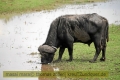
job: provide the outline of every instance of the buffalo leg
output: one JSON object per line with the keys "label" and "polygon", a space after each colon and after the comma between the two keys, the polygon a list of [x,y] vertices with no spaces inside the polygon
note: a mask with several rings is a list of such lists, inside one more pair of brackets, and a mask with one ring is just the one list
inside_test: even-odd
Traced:
{"label": "buffalo leg", "polygon": [[100,61],[105,61],[105,57],[106,47],[102,49],[102,58],[101,56]]}
{"label": "buffalo leg", "polygon": [[88,62],[91,62],[92,63],[96,61],[101,51],[100,44],[100,43],[99,39],[94,42],[94,43],[96,51],[93,59]]}
{"label": "buffalo leg", "polygon": [[67,46],[69,54],[69,59],[66,61],[72,61],[73,59],[73,45],[74,39],[69,33],[68,29],[67,28],[66,33],[67,33],[65,37],[66,39]]}
{"label": "buffalo leg", "polygon": [[72,43],[70,47],[68,47],[69,57],[70,58],[66,61],[72,61],[73,59],[73,45]]}
{"label": "buffalo leg", "polygon": [[105,61],[105,57],[106,47],[106,41],[102,50],[102,58],[101,56],[100,61]]}
{"label": "buffalo leg", "polygon": [[69,36],[68,44],[67,42],[68,46],[69,58],[67,61],[72,61],[73,59],[73,44],[74,40],[71,36],[71,39]]}
{"label": "buffalo leg", "polygon": [[60,47],[58,59],[57,61],[61,61],[61,59],[65,49],[64,47]]}

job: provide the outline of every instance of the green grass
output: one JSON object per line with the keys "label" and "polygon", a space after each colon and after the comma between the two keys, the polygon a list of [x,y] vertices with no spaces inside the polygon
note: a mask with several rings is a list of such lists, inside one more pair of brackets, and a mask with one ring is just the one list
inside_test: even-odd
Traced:
{"label": "green grass", "polygon": [[[106,57],[106,61],[104,62],[100,62],[101,54],[100,54],[96,63],[89,63],[89,59],[90,60],[93,58],[95,51],[93,43],[92,44],[89,48],[87,45],[80,43],[75,43],[74,45],[74,49],[73,56],[74,60],[71,62],[67,62],[65,61],[69,58],[68,51],[66,50],[63,55],[62,62],[56,63],[55,62],[56,66],[58,66],[60,70],[68,70],[83,71],[108,71],[109,73],[109,77],[101,79],[100,78],[94,79],[96,80],[100,80],[98,79],[103,80],[103,79],[106,80],[119,80],[120,78],[120,25],[110,25],[109,30],[109,36],[110,38],[108,43],[107,44]],[[55,59],[54,59],[55,61],[58,57],[58,50],[55,55]],[[91,80],[93,80],[92,78]]]}
{"label": "green grass", "polygon": [[[0,6],[1,8],[0,13],[14,12],[18,12],[31,10],[35,11],[34,10],[38,11],[36,10],[42,10],[40,9],[44,10],[46,7],[48,9],[52,7],[53,6],[50,6],[52,3],[55,3],[55,0],[1,0],[0,3],[1,3]],[[47,4],[48,6],[46,6]]]}
{"label": "green grass", "polygon": [[106,0],[0,0],[0,17],[3,17],[7,15],[7,16],[10,15],[12,16],[16,14],[16,13],[19,14],[26,12],[31,12],[35,11],[48,10],[53,9],[62,5],[67,4],[78,3],[91,2],[104,1]]}

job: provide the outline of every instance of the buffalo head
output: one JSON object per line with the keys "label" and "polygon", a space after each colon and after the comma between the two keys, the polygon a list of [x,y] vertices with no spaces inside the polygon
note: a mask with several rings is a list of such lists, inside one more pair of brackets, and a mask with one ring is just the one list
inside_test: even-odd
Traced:
{"label": "buffalo head", "polygon": [[38,49],[39,53],[40,51],[41,57],[41,64],[47,64],[52,62],[54,56],[54,52],[55,53],[57,49],[54,47],[47,45],[41,45]]}

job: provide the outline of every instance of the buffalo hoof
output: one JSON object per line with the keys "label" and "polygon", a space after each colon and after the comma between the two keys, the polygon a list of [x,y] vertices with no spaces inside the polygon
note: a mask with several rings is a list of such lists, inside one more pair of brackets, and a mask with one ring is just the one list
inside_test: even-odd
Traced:
{"label": "buffalo hoof", "polygon": [[88,61],[91,63],[96,63],[96,61],[92,60]]}
{"label": "buffalo hoof", "polygon": [[41,62],[41,64],[49,64],[49,62],[48,62],[44,61],[46,62]]}
{"label": "buffalo hoof", "polygon": [[100,61],[105,61],[105,58],[100,58]]}
{"label": "buffalo hoof", "polygon": [[58,59],[58,60],[53,61],[53,63],[57,63],[62,61]]}
{"label": "buffalo hoof", "polygon": [[39,63],[42,64],[49,64],[47,63]]}
{"label": "buffalo hoof", "polygon": [[69,59],[65,61],[71,62],[72,60],[73,59]]}

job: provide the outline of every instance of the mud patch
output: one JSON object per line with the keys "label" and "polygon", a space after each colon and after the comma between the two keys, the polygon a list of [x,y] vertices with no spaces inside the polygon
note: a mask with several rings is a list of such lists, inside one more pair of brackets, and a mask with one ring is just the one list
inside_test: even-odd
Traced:
{"label": "mud patch", "polygon": [[40,53],[34,52],[33,52],[28,55],[34,55],[32,56],[37,55]]}

